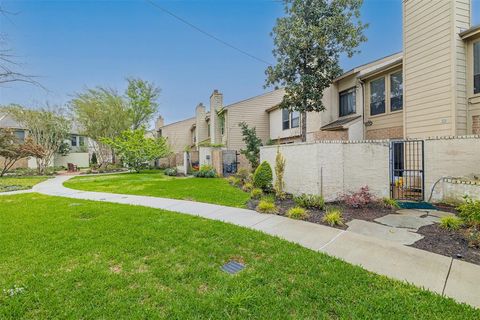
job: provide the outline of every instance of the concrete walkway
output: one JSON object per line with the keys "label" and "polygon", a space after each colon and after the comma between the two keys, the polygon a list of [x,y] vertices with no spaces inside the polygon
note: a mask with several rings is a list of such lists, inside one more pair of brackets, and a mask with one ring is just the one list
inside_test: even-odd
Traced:
{"label": "concrete walkway", "polygon": [[359,265],[370,271],[396,279],[403,280],[415,285],[480,308],[480,266],[410,247],[391,241],[384,240],[348,231],[341,230],[303,221],[299,221],[276,215],[260,214],[255,211],[196,202],[153,197],[81,191],[67,188],[62,184],[72,176],[57,176],[34,186],[33,191],[47,195],[124,204],[137,205],[168,210],[225,222],[261,231],[301,245],[307,248],[334,256],[350,263]]}

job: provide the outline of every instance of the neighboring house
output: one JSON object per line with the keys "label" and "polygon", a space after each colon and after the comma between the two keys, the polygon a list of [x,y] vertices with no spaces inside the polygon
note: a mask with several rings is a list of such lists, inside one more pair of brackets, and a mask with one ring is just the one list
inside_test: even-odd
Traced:
{"label": "neighboring house", "polygon": [[[277,90],[244,100],[225,106],[223,104],[223,94],[216,90],[214,90],[210,97],[210,106],[208,112],[205,106],[201,103],[195,108],[195,117],[190,118],[166,125],[162,117],[157,118],[156,129],[159,136],[167,137],[173,151],[176,153],[182,152],[187,148],[194,150],[198,150],[199,146],[220,145],[227,149],[239,151],[245,145],[242,139],[241,129],[238,125],[244,121],[251,127],[255,127],[258,137],[265,143],[269,140],[270,136],[269,125],[270,120],[268,115],[265,111],[280,103],[284,94],[283,90]],[[239,162],[245,162],[244,156],[240,156]]]}
{"label": "neighboring house", "polygon": [[[480,26],[471,27],[471,0],[451,0],[421,1],[403,0],[403,47],[403,51],[354,68],[340,75],[324,93],[323,103],[326,108],[323,112],[307,112],[307,141],[334,140],[361,140],[423,138],[433,136],[452,136],[480,134]],[[223,107],[223,95],[215,89],[210,99],[210,112],[201,104],[197,105],[195,117],[165,126],[156,126],[163,136],[167,136],[177,152],[183,151],[187,145],[196,148],[204,142],[223,145],[228,149],[238,150],[244,147],[238,123],[244,120],[251,127],[256,127],[258,135],[264,143],[270,140],[280,143],[300,142],[301,115],[297,112],[289,112],[278,107],[285,92],[281,89]]]}
{"label": "neighboring house", "polygon": [[[78,133],[79,131],[75,125],[72,125],[72,131],[71,129],[70,139],[64,141],[70,146],[70,151],[68,155],[64,156],[58,154],[54,154],[52,166],[59,167],[67,167],[67,163],[72,163],[80,167],[88,167],[90,158],[89,153],[89,147],[90,139]],[[28,130],[24,128],[10,116],[6,114],[0,114],[0,128],[4,128],[13,129],[20,141],[24,141],[27,136],[28,138]],[[15,164],[14,168],[27,168],[36,169],[36,162],[35,158],[29,158],[27,159],[22,159]]]}

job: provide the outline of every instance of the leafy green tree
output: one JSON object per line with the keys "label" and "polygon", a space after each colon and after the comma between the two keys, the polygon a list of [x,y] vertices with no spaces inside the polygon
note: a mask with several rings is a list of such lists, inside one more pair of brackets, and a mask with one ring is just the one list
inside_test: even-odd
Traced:
{"label": "leafy green tree", "polygon": [[241,154],[245,155],[245,156],[250,163],[253,170],[254,170],[258,167],[260,159],[260,148],[262,145],[261,139],[257,137],[256,132],[256,127],[250,128],[245,122],[241,122],[239,125],[241,129],[243,138],[241,139],[246,143],[246,148],[240,150]]}
{"label": "leafy green tree", "polygon": [[279,107],[293,111],[299,111],[301,115],[301,128],[302,140],[306,141],[306,112],[319,112],[325,110],[322,100],[324,90],[330,86],[333,80],[340,75],[342,71],[339,65],[339,57],[345,53],[349,58],[358,52],[357,48],[361,42],[366,41],[363,31],[368,26],[360,21],[360,10],[363,0],[284,0],[284,5],[286,16],[278,19],[272,33],[275,47],[273,53],[277,61],[276,66],[269,66],[266,71],[266,86],[279,85],[285,88],[285,94]]}
{"label": "leafy green tree", "polygon": [[42,146],[43,155],[35,157],[37,164],[37,169],[39,174],[45,174],[47,167],[52,164],[53,157],[55,153],[59,152],[62,145],[70,136],[71,124],[71,120],[65,116],[62,109],[29,109],[19,106],[12,106],[7,108],[7,112],[21,125],[28,130],[28,135],[36,145]]}
{"label": "leafy green tree", "polygon": [[118,136],[124,131],[131,127],[130,114],[129,109],[123,97],[114,90],[101,87],[93,89],[88,89],[81,93],[76,94],[74,98],[70,103],[70,106],[75,118],[81,129],[83,134],[96,141],[91,145],[95,152],[100,166],[106,166],[114,156],[111,147],[101,142],[102,138],[112,139]]}
{"label": "leafy green tree", "polygon": [[126,92],[127,101],[131,124],[131,127],[134,131],[142,126],[146,126],[158,110],[158,104],[157,100],[160,93],[160,89],[150,82],[141,79],[131,78],[127,78],[128,86]]}
{"label": "leafy green tree", "polygon": [[101,142],[112,147],[116,152],[126,166],[134,171],[138,172],[150,162],[156,159],[164,157],[170,154],[168,144],[165,138],[152,138],[146,137],[146,132],[143,128],[135,130],[127,130],[122,132],[118,137],[112,138],[105,138],[101,139]]}

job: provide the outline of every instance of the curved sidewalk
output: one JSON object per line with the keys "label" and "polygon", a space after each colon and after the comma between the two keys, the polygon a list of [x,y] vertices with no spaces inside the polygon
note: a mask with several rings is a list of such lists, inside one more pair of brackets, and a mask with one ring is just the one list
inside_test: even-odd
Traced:
{"label": "curved sidewalk", "polygon": [[334,256],[350,263],[359,265],[370,271],[396,279],[403,280],[415,285],[480,308],[480,266],[392,242],[320,225],[291,219],[277,215],[263,214],[250,210],[196,202],[146,196],[142,196],[75,190],[64,187],[63,183],[72,176],[57,176],[34,186],[33,191],[47,195],[123,204],[138,205],[177,212],[230,223],[267,233],[301,245],[307,248]]}

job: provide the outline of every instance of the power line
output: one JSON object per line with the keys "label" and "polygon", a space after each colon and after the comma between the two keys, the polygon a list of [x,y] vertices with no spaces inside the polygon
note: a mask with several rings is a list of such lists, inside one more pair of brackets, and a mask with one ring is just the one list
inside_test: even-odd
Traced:
{"label": "power line", "polygon": [[186,20],[182,18],[161,6],[152,0],[144,0],[156,8],[169,15],[176,19],[192,28],[201,33],[230,48],[235,50],[251,58],[263,63],[267,65],[273,65],[267,61],[253,55],[244,50],[237,47],[207,32]]}

